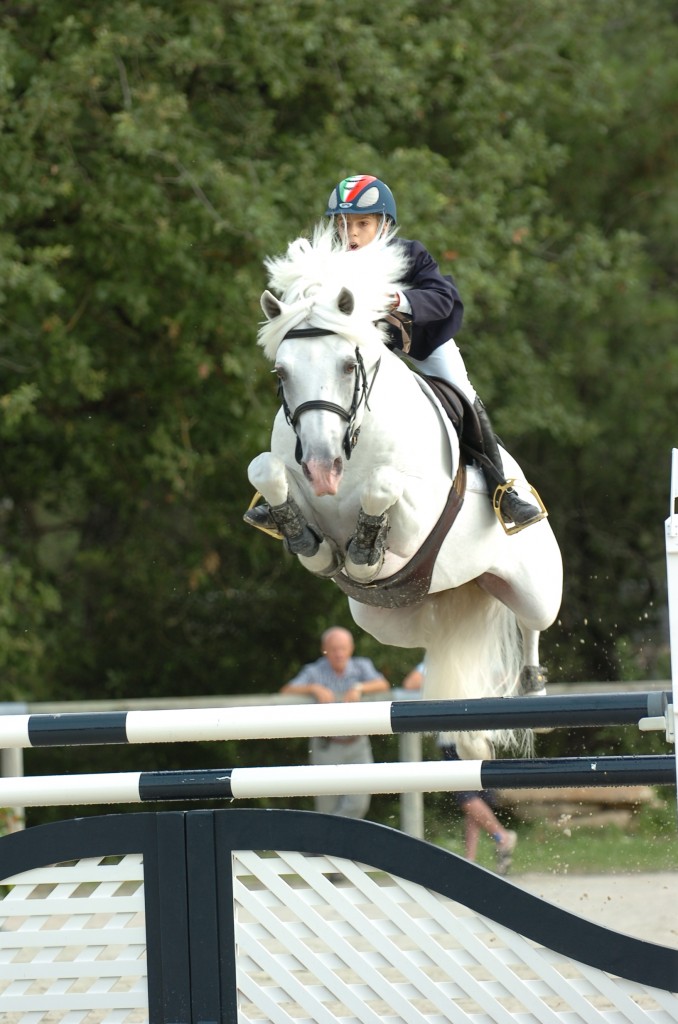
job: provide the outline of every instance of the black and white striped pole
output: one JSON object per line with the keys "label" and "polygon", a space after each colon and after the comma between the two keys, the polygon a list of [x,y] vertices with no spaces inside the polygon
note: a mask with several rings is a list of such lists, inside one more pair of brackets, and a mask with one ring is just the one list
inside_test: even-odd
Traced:
{"label": "black and white striped pole", "polygon": [[204,800],[308,797],[333,794],[428,792],[513,788],[676,784],[676,767],[673,755],[646,755],[642,756],[621,756],[473,761],[388,762],[371,764],[316,766],[311,765],[156,772],[137,772],[27,777],[0,780],[0,806],[19,804],[27,807]]}
{"label": "black and white striped pole", "polygon": [[143,711],[13,715],[0,716],[0,749],[39,747],[298,738],[314,736],[385,735],[503,729],[515,729],[591,727],[663,722],[671,696],[670,692],[650,691],[609,694],[552,695],[541,697],[482,698],[458,700],[384,700],[345,704],[303,704]]}

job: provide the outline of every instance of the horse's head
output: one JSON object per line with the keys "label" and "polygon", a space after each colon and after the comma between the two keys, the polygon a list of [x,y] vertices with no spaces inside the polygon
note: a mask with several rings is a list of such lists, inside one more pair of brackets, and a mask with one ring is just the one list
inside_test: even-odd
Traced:
{"label": "horse's head", "polygon": [[[296,435],[295,456],[316,496],[331,495],[337,492],[344,471],[344,461],[350,457],[359,433],[370,387],[379,366],[379,349],[374,346],[362,349],[343,335],[318,327],[291,328],[277,348],[275,370],[279,383],[279,394],[287,420]],[[274,315],[280,304],[271,293],[265,292],[261,303],[269,315]],[[353,301],[351,293],[343,288],[337,297],[337,305],[349,310]]]}
{"label": "horse's head", "polygon": [[317,496],[337,493],[345,462],[349,458],[358,436],[369,393],[380,363],[386,333],[377,322],[386,311],[389,297],[406,268],[400,247],[389,245],[389,239],[379,239],[359,251],[350,251],[335,239],[331,224],[317,227],[312,240],[301,238],[292,243],[284,256],[267,261],[270,286],[283,294],[281,299],[268,290],[263,293],[261,304],[268,321],[259,330],[259,344],[275,363],[283,409],[296,435],[296,457]]}

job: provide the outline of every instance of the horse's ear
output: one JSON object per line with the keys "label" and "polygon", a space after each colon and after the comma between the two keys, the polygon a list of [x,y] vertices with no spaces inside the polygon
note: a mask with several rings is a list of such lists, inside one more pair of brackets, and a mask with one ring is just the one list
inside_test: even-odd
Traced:
{"label": "horse's ear", "polygon": [[280,302],[269,290],[265,290],[262,294],[260,300],[260,304],[263,311],[269,321],[274,319],[281,315],[282,311],[282,307]]}
{"label": "horse's ear", "polygon": [[353,312],[355,305],[354,295],[350,290],[345,287],[342,287],[337,300],[338,307],[340,312],[348,316]]}

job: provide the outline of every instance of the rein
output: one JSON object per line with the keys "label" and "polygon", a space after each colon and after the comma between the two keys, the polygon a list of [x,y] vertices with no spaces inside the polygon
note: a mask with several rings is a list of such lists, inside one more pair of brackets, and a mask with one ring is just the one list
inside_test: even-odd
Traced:
{"label": "rein", "polygon": [[[301,442],[297,433],[297,424],[302,413],[312,409],[320,409],[334,413],[347,422],[347,427],[343,441],[343,449],[348,461],[357,443],[361,427],[355,427],[355,421],[362,402],[369,411],[369,399],[381,362],[381,356],[376,363],[368,386],[367,374],[359,348],[355,347],[356,369],[353,396],[348,410],[337,404],[320,399],[303,402],[292,413],[286,400],[282,379],[278,384],[278,393],[286,419],[296,434],[295,460],[301,464]],[[285,334],[284,339],[329,336],[337,333],[323,328],[294,328]]]}

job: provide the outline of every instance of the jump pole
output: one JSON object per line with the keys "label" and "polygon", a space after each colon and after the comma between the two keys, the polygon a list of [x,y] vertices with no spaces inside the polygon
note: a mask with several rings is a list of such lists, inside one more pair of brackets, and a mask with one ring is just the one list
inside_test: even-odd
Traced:
{"label": "jump pole", "polygon": [[642,729],[662,729],[672,695],[668,690],[611,694],[554,695],[540,697],[482,698],[458,700],[383,700],[323,705],[305,704],[171,710],[16,715],[0,716],[0,749],[41,747],[296,738],[315,736],[378,735],[475,730],[592,727],[635,724]]}
{"label": "jump pole", "polygon": [[676,784],[676,767],[673,755],[645,755],[540,759],[446,761],[316,766],[307,765],[258,768],[232,768],[189,771],[110,773],[82,775],[25,777],[0,780],[0,806],[19,804],[23,806],[72,806],[81,804],[132,803],[226,799],[283,798],[337,794],[427,792],[513,788],[580,786],[619,786],[633,783],[652,784]]}

